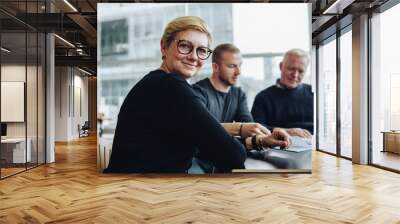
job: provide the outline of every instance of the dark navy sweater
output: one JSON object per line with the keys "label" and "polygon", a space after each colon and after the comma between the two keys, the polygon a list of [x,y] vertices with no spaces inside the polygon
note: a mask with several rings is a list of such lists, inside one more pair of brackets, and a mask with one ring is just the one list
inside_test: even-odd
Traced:
{"label": "dark navy sweater", "polygon": [[268,88],[262,91],[256,96],[251,112],[255,121],[260,123],[267,127],[271,130],[275,127],[290,128],[303,128],[313,133],[313,95],[310,84],[301,84],[294,89],[288,89],[275,85]]}

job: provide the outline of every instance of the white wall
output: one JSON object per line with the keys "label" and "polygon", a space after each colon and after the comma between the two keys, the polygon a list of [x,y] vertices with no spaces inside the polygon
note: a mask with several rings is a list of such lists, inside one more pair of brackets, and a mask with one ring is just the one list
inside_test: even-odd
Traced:
{"label": "white wall", "polygon": [[77,70],[75,70],[74,81],[73,86],[74,84],[74,109],[75,113],[73,113],[73,121],[72,125],[73,129],[72,132],[74,136],[78,136],[78,130],[77,128],[78,124],[83,125],[85,121],[88,121],[88,77],[86,76],[82,76],[82,72],[77,74]]}
{"label": "white wall", "polygon": [[[24,117],[22,122],[7,122],[7,137],[12,138],[24,138],[26,135],[29,140],[28,144],[30,144],[32,159],[35,163],[37,158],[39,163],[44,163],[44,153],[45,148],[44,135],[45,134],[44,127],[45,123],[43,109],[44,111],[44,92],[45,94],[43,77],[42,66],[31,65],[25,66],[25,64],[3,64],[1,67],[1,81],[10,82],[25,82],[26,100],[24,100],[22,108],[19,108],[20,112],[24,114],[26,113],[26,119]],[[2,112],[13,113],[13,108],[9,107],[1,107]],[[7,96],[2,95],[2,98]]]}
{"label": "white wall", "polygon": [[[25,76],[26,72],[25,69],[26,69],[25,65],[2,65],[1,68],[1,80],[4,81],[20,81],[25,82]],[[25,123],[23,122],[8,122],[7,125],[7,137],[25,137]],[[5,110],[8,108],[1,108],[1,110]]]}
{"label": "white wall", "polygon": [[66,67],[56,67],[55,70],[55,114],[54,112],[55,118],[55,141],[68,141],[68,124],[69,110],[68,112],[69,106],[69,96],[68,96],[70,80],[69,69]]}
{"label": "white wall", "polygon": [[55,108],[55,120],[56,126],[55,137],[55,141],[67,141],[79,138],[78,137],[78,124],[82,126],[88,119],[88,78],[81,72],[75,68],[69,67],[56,67],[56,75]]}
{"label": "white wall", "polygon": [[[26,82],[25,78],[26,74],[26,68],[29,74],[30,73],[31,73],[34,68],[31,66],[25,67],[25,65],[19,65],[15,64],[13,65],[2,65],[1,70],[1,81],[11,81]],[[7,122],[7,136],[10,137],[25,137],[25,130],[26,122]],[[36,96],[36,91],[34,92],[28,92],[27,95],[28,97],[33,96],[31,97]],[[7,110],[7,108],[1,108],[1,110]],[[31,117],[28,117],[28,120],[31,121]]]}

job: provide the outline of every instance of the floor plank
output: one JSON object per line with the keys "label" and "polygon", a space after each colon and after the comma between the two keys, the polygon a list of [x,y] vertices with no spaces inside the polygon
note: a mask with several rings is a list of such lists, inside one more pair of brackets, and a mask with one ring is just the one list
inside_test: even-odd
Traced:
{"label": "floor plank", "polygon": [[100,174],[96,172],[96,140],[93,136],[68,143],[56,143],[56,163],[42,166],[0,181],[0,223],[400,223],[400,175],[373,167],[353,164],[349,161],[318,152],[313,152],[313,174],[274,175],[252,174],[203,176],[118,174]]}

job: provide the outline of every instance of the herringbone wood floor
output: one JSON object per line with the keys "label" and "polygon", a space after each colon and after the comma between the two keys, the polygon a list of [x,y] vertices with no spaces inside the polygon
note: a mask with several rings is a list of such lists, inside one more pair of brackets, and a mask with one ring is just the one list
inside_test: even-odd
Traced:
{"label": "herringbone wood floor", "polygon": [[368,166],[353,165],[351,162],[318,152],[313,153],[313,175],[261,175],[249,174],[218,176],[183,176],[171,175],[167,176],[147,175],[106,175],[96,173],[96,141],[93,136],[74,142],[56,145],[56,163],[40,167],[7,179],[0,181],[0,223],[180,223],[374,223],[400,223],[400,175]]}

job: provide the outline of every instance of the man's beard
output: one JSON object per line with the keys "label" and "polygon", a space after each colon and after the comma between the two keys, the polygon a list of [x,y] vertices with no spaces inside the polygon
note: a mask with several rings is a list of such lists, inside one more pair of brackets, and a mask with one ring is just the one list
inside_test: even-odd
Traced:
{"label": "man's beard", "polygon": [[229,80],[226,79],[221,76],[219,76],[219,80],[220,80],[222,84],[228,87],[235,85],[233,83],[232,85],[229,81]]}

